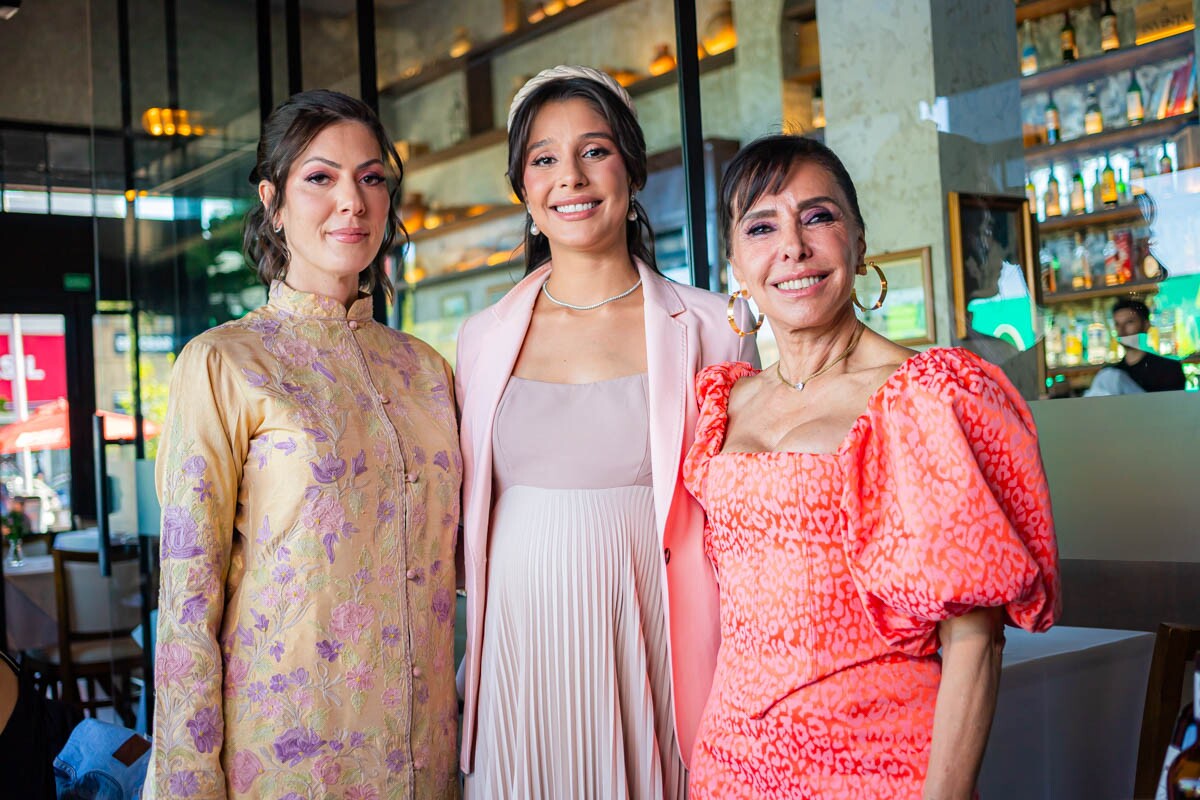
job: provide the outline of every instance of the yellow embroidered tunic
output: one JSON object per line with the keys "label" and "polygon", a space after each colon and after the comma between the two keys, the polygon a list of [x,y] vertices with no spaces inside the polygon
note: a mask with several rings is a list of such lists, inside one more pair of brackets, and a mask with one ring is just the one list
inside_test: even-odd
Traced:
{"label": "yellow embroidered tunic", "polygon": [[367,800],[458,797],[456,740],[457,706],[452,659],[455,598],[454,541],[458,520],[461,471],[449,366],[428,345],[372,321],[370,298],[358,299],[349,310],[330,298],[298,292],[277,281],[266,306],[199,336],[185,347],[174,368],[167,421],[157,465],[162,516],[162,578],[156,658],[155,752],[147,785],[161,798],[341,798]]}

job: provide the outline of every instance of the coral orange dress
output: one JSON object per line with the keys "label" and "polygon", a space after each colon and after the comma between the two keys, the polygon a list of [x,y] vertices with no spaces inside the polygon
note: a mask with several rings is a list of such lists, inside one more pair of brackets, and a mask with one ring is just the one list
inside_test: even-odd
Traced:
{"label": "coral orange dress", "polygon": [[1058,563],[1049,497],[1030,411],[999,369],[960,349],[937,348],[911,357],[876,391],[836,452],[819,454],[792,452],[722,453],[730,391],[737,380],[756,372],[741,362],[708,367],[696,379],[701,409],[696,439],[684,465],[685,483],[707,511],[706,549],[719,580],[721,644],[715,676],[691,760],[691,798],[917,798],[924,785],[940,669],[937,622],[979,607],[1004,606],[1006,622],[1035,632],[1049,628],[1060,612]]}

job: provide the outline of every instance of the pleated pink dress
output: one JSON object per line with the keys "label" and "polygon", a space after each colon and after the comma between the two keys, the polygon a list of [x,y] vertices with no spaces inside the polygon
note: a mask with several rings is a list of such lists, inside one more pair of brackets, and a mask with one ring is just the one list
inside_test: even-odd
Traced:
{"label": "pleated pink dress", "polygon": [[660,555],[652,496],[647,375],[639,374],[591,384],[556,384],[511,378],[497,411],[493,440],[495,488],[490,537],[475,771],[465,779],[467,798],[634,798],[684,798],[687,785],[675,738],[662,603]]}

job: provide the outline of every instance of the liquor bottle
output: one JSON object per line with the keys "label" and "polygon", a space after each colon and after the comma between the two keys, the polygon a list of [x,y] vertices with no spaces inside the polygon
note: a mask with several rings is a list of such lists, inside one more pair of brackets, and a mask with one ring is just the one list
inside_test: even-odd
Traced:
{"label": "liquor bottle", "polygon": [[1021,54],[1021,75],[1026,76],[1035,74],[1038,70],[1038,65],[1037,52],[1032,31],[1032,20],[1026,20],[1023,27],[1023,36],[1024,42]]}
{"label": "liquor bottle", "polygon": [[1101,175],[1101,197],[1103,205],[1111,207],[1118,204],[1118,199],[1115,171],[1113,169],[1107,153],[1105,154],[1105,163]]}
{"label": "liquor bottle", "polygon": [[1159,313],[1160,323],[1154,327],[1158,332],[1158,343],[1157,352],[1161,355],[1167,356],[1174,355],[1176,350],[1176,334],[1175,315],[1173,309],[1167,309]]}
{"label": "liquor bottle", "polygon": [[1106,232],[1106,240],[1103,248],[1104,272],[1104,282],[1105,286],[1113,286],[1122,282],[1120,277],[1119,270],[1118,250],[1111,231]]}
{"label": "liquor bottle", "polygon": [[[1192,742],[1190,746],[1183,748],[1167,769],[1166,783],[1167,797],[1171,800],[1178,798],[1200,798],[1200,740]],[[1200,653],[1196,659],[1197,669],[1194,676],[1193,721],[1196,726],[1200,728]],[[1184,726],[1184,736],[1187,736],[1187,726]]]}
{"label": "liquor bottle", "polygon": [[1092,365],[1104,364],[1108,355],[1109,343],[1109,332],[1104,320],[1103,312],[1099,305],[1099,300],[1094,300],[1093,304],[1091,321],[1087,327],[1087,362]]}
{"label": "liquor bottle", "polygon": [[1159,174],[1168,174],[1174,171],[1173,162],[1168,152],[1168,143],[1165,138],[1162,142],[1162,148],[1159,163]]}
{"label": "liquor bottle", "polygon": [[1072,290],[1086,290],[1092,288],[1092,277],[1090,261],[1086,245],[1084,241],[1082,232],[1077,231],[1074,236],[1075,244],[1072,254]]}
{"label": "liquor bottle", "polygon": [[1057,368],[1062,361],[1064,356],[1063,350],[1064,346],[1062,327],[1056,323],[1055,315],[1051,314],[1047,324],[1044,343],[1046,366],[1051,369]]}
{"label": "liquor bottle", "polygon": [[1135,148],[1134,158],[1130,168],[1130,188],[1134,197],[1145,194],[1144,179],[1145,181],[1145,167],[1140,155],[1140,149]]}
{"label": "liquor bottle", "polygon": [[1026,197],[1032,212],[1036,213],[1038,205],[1036,187],[1032,179],[1032,175],[1027,173],[1027,181],[1025,185]]}
{"label": "liquor bottle", "polygon": [[1105,0],[1104,7],[1100,19],[1101,49],[1106,52],[1118,49],[1120,45],[1118,32],[1117,17],[1112,7],[1111,0]]}
{"label": "liquor bottle", "polygon": [[1092,172],[1091,207],[1092,212],[1098,211],[1104,206],[1102,195],[1102,184],[1100,178],[1099,170],[1098,168]]}
{"label": "liquor bottle", "polygon": [[1089,83],[1088,87],[1084,121],[1085,125],[1085,133],[1089,135],[1101,133],[1103,130],[1103,117],[1097,97],[1094,83]]}
{"label": "liquor bottle", "polygon": [[1117,194],[1117,200],[1119,205],[1129,202],[1129,194],[1128,185],[1125,179],[1125,174],[1123,170],[1117,169],[1117,176],[1116,186]]}
{"label": "liquor bottle", "polygon": [[1071,214],[1079,214],[1086,213],[1086,199],[1084,182],[1077,163],[1076,169],[1072,178],[1072,182],[1069,201]]}
{"label": "liquor bottle", "polygon": [[1071,22],[1069,12],[1064,12],[1064,23],[1060,33],[1060,39],[1062,58],[1063,63],[1074,62],[1078,57],[1078,52],[1074,29]]}
{"label": "liquor bottle", "polygon": [[1047,142],[1050,144],[1055,144],[1061,141],[1061,124],[1059,111],[1054,101],[1053,94],[1050,93],[1048,103],[1045,109],[1044,114],[1047,132]]}
{"label": "liquor bottle", "polygon": [[1083,336],[1077,319],[1072,317],[1066,330],[1064,341],[1064,350],[1063,363],[1067,366],[1079,366],[1083,361]]}
{"label": "liquor bottle", "polygon": [[1126,92],[1126,102],[1127,120],[1131,126],[1141,124],[1144,120],[1144,111],[1143,96],[1141,88],[1137,80],[1136,70],[1131,70],[1131,80]]}
{"label": "liquor bottle", "polygon": [[1052,217],[1062,215],[1059,183],[1055,174],[1052,165],[1050,172],[1047,188],[1044,197],[1045,217],[1048,219]]}

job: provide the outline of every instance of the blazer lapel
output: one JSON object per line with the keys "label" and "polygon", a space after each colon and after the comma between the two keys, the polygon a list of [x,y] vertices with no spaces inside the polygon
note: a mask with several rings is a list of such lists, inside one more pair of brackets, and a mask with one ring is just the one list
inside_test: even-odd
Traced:
{"label": "blazer lapel", "polygon": [[[482,540],[466,543],[474,552],[476,546],[482,549],[471,554],[481,561],[486,550],[487,519],[490,515],[492,480],[492,443],[495,414],[525,338],[537,293],[550,267],[545,265],[527,276],[488,312],[494,315],[493,325],[479,332],[487,338],[486,348],[488,357],[478,359],[465,390],[463,420],[474,422],[478,427],[468,433],[473,443],[478,474],[473,482],[470,506],[483,518],[477,530],[482,532]],[[483,345],[477,343],[476,348],[484,349]]]}
{"label": "blazer lapel", "polygon": [[689,353],[686,326],[676,317],[685,311],[685,307],[669,281],[640,262],[638,267],[643,283],[649,393],[651,462],[657,528],[661,541],[676,489],[682,452],[686,407]]}

